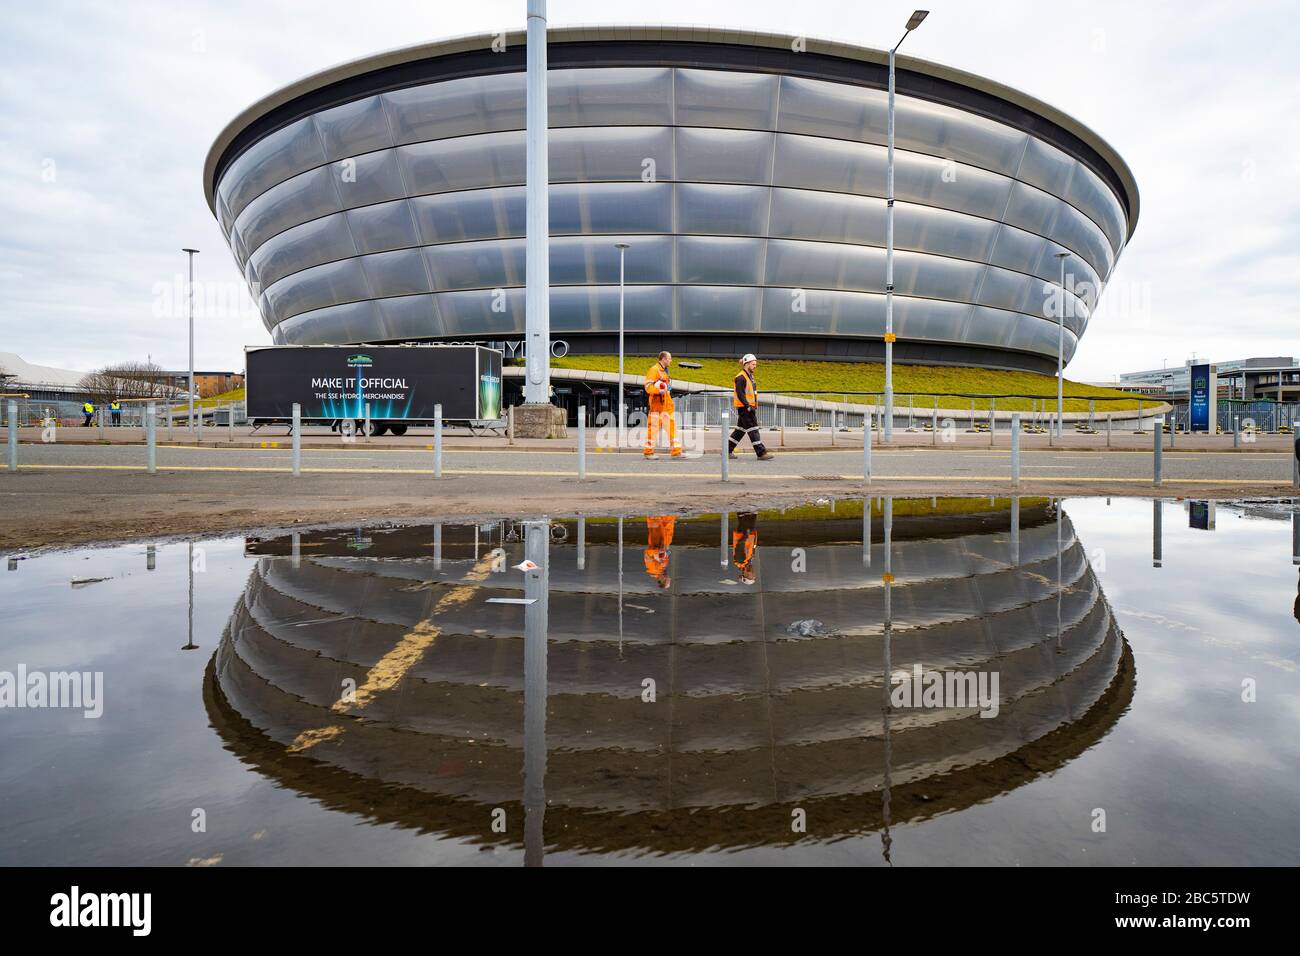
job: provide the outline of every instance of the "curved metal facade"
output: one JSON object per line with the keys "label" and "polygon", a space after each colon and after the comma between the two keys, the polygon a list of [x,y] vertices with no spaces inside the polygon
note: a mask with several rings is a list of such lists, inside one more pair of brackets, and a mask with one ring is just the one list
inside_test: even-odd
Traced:
{"label": "curved metal facade", "polygon": [[[618,328],[618,242],[627,242],[626,325],[630,340],[647,351],[660,341],[697,355],[746,347],[768,356],[869,359],[883,353],[886,93],[877,87],[801,75],[773,66],[620,65],[615,42],[600,65],[566,69],[553,40],[550,75],[551,277],[552,334],[580,350],[606,350]],[[216,215],[277,344],[512,338],[524,332],[524,80],[521,50],[500,72],[440,78],[438,57],[422,60],[400,80],[363,75],[334,104],[317,108],[300,96],[297,117],[224,152],[209,185]],[[1068,254],[1067,362],[1132,230],[1137,196],[1126,197],[1091,150],[1065,151],[1057,126],[1027,111],[1017,125],[924,97],[925,83],[901,72],[896,124],[895,317],[899,360],[1054,369],[1058,335],[1053,307],[1061,251]],[[735,63],[734,47],[711,59],[712,45],[699,44],[695,62]],[[879,66],[857,63],[866,85],[879,80]]]}

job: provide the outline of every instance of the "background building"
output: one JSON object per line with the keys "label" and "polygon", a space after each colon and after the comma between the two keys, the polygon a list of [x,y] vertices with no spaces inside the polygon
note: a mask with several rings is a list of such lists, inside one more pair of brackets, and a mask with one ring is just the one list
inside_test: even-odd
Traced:
{"label": "background building", "polygon": [[[549,35],[552,333],[574,352],[616,352],[620,242],[627,242],[626,317],[629,353],[707,354],[879,361],[883,356],[887,54],[842,44],[719,29],[602,27],[553,29]],[[343,64],[290,85],[251,106],[224,129],[209,150],[203,177],[207,198],[277,344],[517,340],[524,330],[525,47],[523,33],[475,36],[416,46]],[[1128,166],[1104,140],[1072,118],[1021,92],[938,64],[901,56],[897,78],[895,319],[899,362],[977,365],[1055,372],[1058,335],[1052,304],[1061,271],[1056,253],[1067,253],[1067,362],[1138,218],[1138,190]]]}
{"label": "background building", "polygon": [[[1218,378],[1219,391],[1226,397],[1250,401],[1269,400],[1291,403],[1300,401],[1300,364],[1291,356],[1259,357],[1214,362]],[[1190,366],[1204,363],[1200,360],[1187,360],[1183,366],[1148,370],[1121,374],[1119,387],[1175,399],[1185,399],[1189,390]]]}
{"label": "background building", "polygon": [[[244,373],[229,371],[196,371],[194,373],[195,389],[200,397],[209,397],[225,393],[242,387],[244,383]],[[168,370],[161,373],[167,384],[184,392],[188,385],[189,375],[188,370]]]}

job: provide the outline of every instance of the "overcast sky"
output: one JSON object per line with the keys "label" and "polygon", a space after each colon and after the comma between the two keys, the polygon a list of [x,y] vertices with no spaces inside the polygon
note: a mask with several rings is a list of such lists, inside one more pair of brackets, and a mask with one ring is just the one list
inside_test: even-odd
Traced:
{"label": "overcast sky", "polygon": [[[65,3],[6,4],[0,36],[0,351],[16,351],[29,361],[78,370],[147,357],[174,369],[186,366],[182,246],[198,247],[197,278],[237,291],[244,285],[202,196],[202,160],[220,128],[250,103],[284,84],[337,62],[396,46],[462,34],[523,28],[526,0],[480,0],[471,4],[377,0]],[[1064,110],[1104,136],[1132,166],[1141,191],[1141,220],[1068,371],[1072,379],[1109,380],[1121,371],[1180,364],[1192,354],[1209,359],[1300,353],[1300,313],[1293,290],[1300,275],[1300,17],[1289,3],[939,2],[903,51],[1000,80]],[[551,24],[650,23],[729,25],[883,47],[898,39],[912,2],[657,0],[654,4],[599,0],[550,0]],[[196,366],[238,370],[244,345],[270,343],[245,291],[232,306],[197,321]]]}

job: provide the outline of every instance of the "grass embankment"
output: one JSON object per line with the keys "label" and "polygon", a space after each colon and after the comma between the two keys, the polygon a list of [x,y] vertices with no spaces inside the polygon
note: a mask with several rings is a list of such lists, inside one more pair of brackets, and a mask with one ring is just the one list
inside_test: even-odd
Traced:
{"label": "grass embankment", "polygon": [[[245,401],[245,388],[241,387],[216,395],[198,399],[194,402],[195,408],[213,408]],[[184,411],[189,405],[184,401],[172,406],[174,410]]]}
{"label": "grass embankment", "polygon": [[[932,408],[937,397],[939,408],[970,408],[971,395],[1017,395],[1038,397],[1040,411],[1045,400],[1055,408],[1056,377],[1032,373],[964,367],[896,365],[894,371],[895,406],[906,408],[912,395],[917,408]],[[874,402],[884,389],[884,364],[764,360],[759,363],[758,380],[761,391],[792,395],[811,392],[825,392],[817,398],[836,401],[840,392],[863,392],[870,396],[845,396],[845,402]],[[1065,411],[1088,411],[1088,399],[1097,399],[1096,413],[1136,409],[1139,401],[1127,392],[1065,380]],[[672,373],[678,379],[729,389],[737,370],[735,361],[675,355]],[[610,372],[617,372],[618,356],[599,355],[552,358],[553,367]],[[1029,411],[1035,405],[1031,398],[997,398],[997,409],[1004,411]],[[625,374],[641,374],[654,358],[630,355],[625,362]],[[988,398],[975,398],[975,409],[989,409]],[[698,362],[702,368],[681,368],[680,361]],[[1145,408],[1154,407],[1154,400],[1144,400]]]}

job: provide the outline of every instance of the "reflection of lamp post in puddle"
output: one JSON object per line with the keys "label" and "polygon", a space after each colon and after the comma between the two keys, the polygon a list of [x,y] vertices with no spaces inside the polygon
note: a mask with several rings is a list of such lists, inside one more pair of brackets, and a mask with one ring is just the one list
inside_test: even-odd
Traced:
{"label": "reflection of lamp post in puddle", "polygon": [[577,570],[585,570],[585,539],[586,535],[585,518],[579,517],[577,521]]}
{"label": "reflection of lamp post in puddle", "polygon": [[1020,504],[1019,497],[1013,496],[1011,500],[1010,560],[1011,567],[1018,567],[1020,563]]}
{"label": "reflection of lamp post in puddle", "polygon": [[623,661],[624,621],[623,594],[624,575],[623,566],[624,559],[623,550],[624,519],[620,516],[617,523],[617,562],[618,584],[618,627],[619,631],[618,652],[618,660]]}
{"label": "reflection of lamp post in puddle", "polygon": [[885,496],[883,504],[884,543],[883,549],[884,569],[884,624],[883,647],[884,676],[882,710],[882,722],[884,753],[884,774],[882,784],[882,855],[886,862],[892,865],[891,853],[892,839],[890,832],[890,821],[892,744],[890,731],[891,705],[890,697],[892,670],[892,521],[893,517],[892,496]]}
{"label": "reflection of lamp post in puddle", "polygon": [[442,567],[442,523],[436,523],[434,527],[434,570],[441,573]]}
{"label": "reflection of lamp post in puddle", "polygon": [[193,542],[187,542],[188,556],[188,612],[187,617],[188,621],[187,644],[183,646],[181,650],[190,650],[197,649],[198,645],[194,644],[193,639],[194,586],[194,567]]}
{"label": "reflection of lamp post in puddle", "polygon": [[548,593],[549,589],[549,521],[537,521],[526,524],[525,541],[525,556],[532,566],[524,572],[525,614],[524,698],[524,820],[525,866],[542,866],[544,859],[545,778],[547,762],[546,738]]}
{"label": "reflection of lamp post in puddle", "polygon": [[866,497],[863,501],[863,527],[862,536],[863,564],[865,568],[870,568],[872,563],[871,550],[872,541],[871,512],[871,499]]}
{"label": "reflection of lamp post in puddle", "polygon": [[153,545],[147,545],[146,550],[146,571],[152,571],[156,569],[156,547]]}
{"label": "reflection of lamp post in puddle", "polygon": [[1158,499],[1153,499],[1153,533],[1152,556],[1152,567],[1157,568],[1162,567],[1162,501]]}
{"label": "reflection of lamp post in puddle", "polygon": [[728,534],[729,516],[729,512],[723,511],[720,515],[720,566],[726,568],[729,564]]}
{"label": "reflection of lamp post in puddle", "polygon": [[[1062,518],[1063,502],[1059,498],[1055,500],[1056,522],[1057,589],[1056,602],[1056,650],[1058,654],[1062,653],[1062,613],[1063,579],[1062,530]],[[1057,677],[1061,676],[1058,672]]]}

